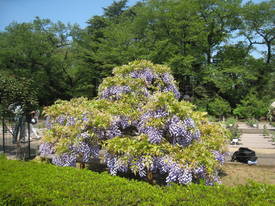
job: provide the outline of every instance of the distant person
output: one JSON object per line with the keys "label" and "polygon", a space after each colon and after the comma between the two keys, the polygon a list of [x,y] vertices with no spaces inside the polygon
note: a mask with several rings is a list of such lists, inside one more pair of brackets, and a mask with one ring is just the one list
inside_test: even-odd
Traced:
{"label": "distant person", "polygon": [[[30,125],[30,129],[31,131],[34,135],[35,136],[34,139],[40,139],[40,137],[37,132],[37,129],[33,126],[38,123],[39,115],[40,114],[39,110],[37,110],[35,111],[30,112],[30,122],[29,120]],[[32,137],[31,139],[33,139]]]}
{"label": "distant person", "polygon": [[13,138],[12,143],[15,144],[16,144],[18,140],[18,136],[19,134],[19,139],[21,142],[25,142],[26,130],[25,124],[26,120],[26,118],[22,105],[18,103],[14,103],[9,106],[9,110],[13,112],[14,116],[15,125],[13,129]]}

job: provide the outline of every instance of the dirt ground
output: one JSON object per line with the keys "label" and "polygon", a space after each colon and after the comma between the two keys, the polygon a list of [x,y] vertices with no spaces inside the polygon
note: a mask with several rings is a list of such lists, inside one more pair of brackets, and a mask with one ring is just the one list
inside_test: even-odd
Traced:
{"label": "dirt ground", "polygon": [[250,166],[245,164],[239,163],[226,163],[223,167],[222,175],[221,178],[222,184],[229,186],[233,186],[241,184],[244,184],[252,180],[256,182],[270,184],[275,184],[275,166],[262,166],[254,165]]}

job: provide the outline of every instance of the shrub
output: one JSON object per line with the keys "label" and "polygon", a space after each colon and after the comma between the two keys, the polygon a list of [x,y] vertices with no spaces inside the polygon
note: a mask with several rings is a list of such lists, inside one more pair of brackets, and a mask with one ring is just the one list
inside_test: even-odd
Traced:
{"label": "shrub", "polygon": [[17,103],[23,106],[24,111],[30,111],[34,109],[38,106],[37,93],[36,89],[33,86],[33,81],[29,79],[23,78],[15,78],[14,76],[10,75],[3,71],[0,71],[0,114],[9,112],[8,109],[9,105],[14,104],[12,103]]}
{"label": "shrub", "polygon": [[237,122],[237,119],[233,117],[229,117],[231,118],[226,119],[225,123],[226,127],[231,127],[236,126]]}
{"label": "shrub", "polygon": [[[198,111],[206,112],[207,110],[208,105],[209,101],[209,98],[196,98],[192,101],[194,105],[196,105]],[[210,117],[209,115],[208,119]]]}
{"label": "shrub", "polygon": [[217,117],[227,116],[231,111],[231,107],[229,103],[227,101],[220,97],[216,97],[208,104],[208,108],[209,114],[214,115]]}
{"label": "shrub", "polygon": [[241,135],[241,131],[237,128],[239,127],[234,126],[234,127],[229,128],[230,134],[230,138],[231,140],[236,139],[240,139]]}
{"label": "shrub", "polygon": [[225,124],[226,128],[230,131],[230,140],[237,139],[239,139],[241,135],[241,131],[238,128],[237,119],[233,118],[235,117],[231,117],[227,119],[226,118]]}
{"label": "shrub", "polygon": [[267,118],[271,123],[275,118],[275,100],[274,99],[269,102],[272,102],[269,107],[268,110]]}
{"label": "shrub", "polygon": [[53,163],[62,166],[75,166],[77,159],[86,163],[92,157],[97,157],[99,149],[103,148],[108,152],[104,157],[111,174],[115,175],[119,172],[125,173],[129,171],[142,177],[147,177],[151,182],[156,172],[166,176],[166,183],[175,182],[183,184],[188,184],[193,181],[205,180],[206,184],[212,184],[218,180],[217,171],[224,159],[224,146],[229,136],[227,131],[218,124],[208,123],[205,113],[193,111],[195,107],[190,102],[179,101],[180,94],[169,68],[165,66],[155,65],[147,61],[135,61],[126,65],[113,69],[114,76],[106,78],[100,86],[98,98],[94,100],[88,100],[84,98],[73,99],[69,101],[59,101],[50,107],[46,108],[45,112],[48,117],[48,131],[40,148],[41,154],[54,154]]}
{"label": "shrub", "polygon": [[10,206],[14,205],[31,206],[37,206],[42,205],[54,206],[97,205],[109,205],[113,206],[124,205],[163,205],[167,206],[172,205],[199,205],[209,205],[218,206],[233,205],[237,206],[246,205],[274,205],[275,201],[274,194],[275,186],[271,185],[252,183],[235,187],[227,187],[222,185],[210,187],[205,186],[201,184],[200,185],[192,184],[187,187],[176,185],[172,185],[168,187],[153,186],[144,182],[140,182],[136,180],[128,180],[124,178],[110,176],[108,173],[97,173],[86,170],[80,170],[68,167],[58,167],[47,164],[38,164],[34,162],[26,162],[7,160],[0,156],[0,206]]}
{"label": "shrub", "polygon": [[256,119],[252,118],[250,118],[246,120],[246,123],[251,127],[258,127],[258,123],[259,123]]}
{"label": "shrub", "polygon": [[263,136],[269,136],[270,134],[269,130],[267,128],[266,123],[263,128]]}
{"label": "shrub", "polygon": [[240,118],[248,119],[246,118],[254,118],[259,119],[260,117],[264,117],[267,115],[268,111],[269,102],[264,100],[261,100],[257,98],[255,93],[251,92],[242,100],[241,99],[241,104],[238,104],[236,108],[232,112]]}
{"label": "shrub", "polygon": [[218,119],[214,116],[209,115],[208,117],[208,121],[213,122],[218,122],[220,120]]}

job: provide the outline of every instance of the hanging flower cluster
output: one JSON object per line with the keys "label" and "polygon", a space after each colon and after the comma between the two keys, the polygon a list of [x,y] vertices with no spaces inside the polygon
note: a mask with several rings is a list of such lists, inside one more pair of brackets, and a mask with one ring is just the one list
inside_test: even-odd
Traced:
{"label": "hanging flower cluster", "polygon": [[174,182],[186,184],[204,179],[207,185],[218,181],[217,170],[224,161],[224,147],[228,132],[221,126],[209,123],[204,113],[194,111],[194,106],[190,103],[179,100],[180,94],[169,68],[161,65],[155,65],[147,61],[135,61],[128,64],[114,69],[113,76],[104,79],[99,88],[98,98],[93,100],[83,98],[73,99],[69,101],[58,101],[53,105],[45,109],[45,113],[48,117],[47,124],[48,130],[44,138],[44,143],[39,147],[42,155],[54,154],[53,164],[64,166],[74,166],[77,161],[87,162],[92,158],[97,157],[100,149],[106,150],[105,161],[112,175],[120,173],[131,172],[142,177],[158,173],[166,176],[166,183]]}

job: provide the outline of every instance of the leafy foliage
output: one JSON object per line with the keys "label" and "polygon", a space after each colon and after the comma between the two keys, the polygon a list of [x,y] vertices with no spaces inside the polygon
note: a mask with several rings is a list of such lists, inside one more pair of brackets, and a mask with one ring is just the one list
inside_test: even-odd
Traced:
{"label": "leafy foliage", "polygon": [[[138,2],[132,6],[128,6],[126,0],[115,1],[109,6],[105,8],[102,15],[90,17],[87,28],[80,29],[77,25],[66,25],[61,22],[54,23],[47,19],[36,18],[30,23],[11,23],[0,35],[0,70],[20,78],[32,79],[34,88],[38,90],[38,99],[41,106],[50,105],[57,99],[69,99],[82,96],[92,98],[97,96],[99,86],[104,78],[112,76],[112,69],[119,65],[123,65],[135,60],[146,59],[158,64],[166,64],[170,66],[175,79],[178,83],[178,89],[183,97],[187,97],[201,109],[213,114],[213,109],[208,103],[218,96],[230,104],[231,113],[252,89],[258,93],[260,98],[269,99],[274,98],[274,51],[273,53],[274,37],[273,33],[274,0],[256,3],[250,2],[243,4],[238,0],[225,1],[221,0],[187,0],[183,1],[171,0],[159,1],[146,0]],[[257,49],[256,45],[263,45],[261,55],[256,58],[251,54]],[[220,113],[214,112],[219,117]]]}
{"label": "leafy foliage", "polygon": [[25,78],[14,78],[16,77],[10,75],[5,72],[0,72],[0,113],[5,113],[9,112],[8,109],[9,105],[14,104],[19,104],[23,106],[24,111],[30,111],[34,109],[38,106],[37,97],[37,92],[33,87],[33,81],[30,80]]}
{"label": "leafy foliage", "polygon": [[65,25],[61,22],[53,23],[47,19],[41,19],[37,17],[32,23],[13,23],[8,26],[5,31],[0,33],[0,70],[19,79],[22,78],[32,81],[32,87],[37,90],[37,95],[40,105],[46,105],[51,104],[55,99],[59,98],[68,99],[75,90],[71,87],[76,87],[77,80],[73,78],[78,76],[78,67],[75,63],[70,40],[74,36],[74,32],[78,30],[77,26]]}
{"label": "leafy foliage", "polygon": [[259,121],[253,118],[250,118],[246,120],[246,122],[249,126],[254,127],[258,127]]}
{"label": "leafy foliage", "polygon": [[255,118],[266,117],[268,112],[269,102],[269,100],[262,100],[258,98],[257,97],[255,93],[251,92],[250,93],[246,95],[246,97],[240,102],[242,103],[237,105],[237,106],[233,111],[234,114],[241,118]]}
{"label": "leafy foliage", "polygon": [[229,114],[230,114],[231,110],[230,104],[225,100],[220,97],[216,97],[215,99],[208,104],[208,110],[211,115],[218,116],[225,116]]}
{"label": "leafy foliage", "polygon": [[[144,60],[131,62],[127,65],[116,67],[113,71],[114,76],[106,78],[99,87],[99,97],[91,101],[84,98],[73,99],[69,101],[59,101],[52,106],[45,109],[45,113],[49,118],[49,129],[44,139],[45,143],[40,148],[45,154],[44,145],[52,145],[47,154],[56,153],[53,163],[63,166],[73,166],[78,158],[85,162],[90,158],[96,157],[98,153],[94,151],[102,145],[107,152],[105,159],[111,173],[115,175],[119,172],[125,172],[130,171],[142,177],[155,173],[166,175],[166,182],[178,182],[182,184],[188,184],[193,181],[197,181],[202,178],[209,184],[218,181],[217,170],[224,159],[223,155],[228,133],[224,128],[217,124],[208,123],[205,113],[193,111],[194,107],[191,103],[178,100],[180,94],[168,67],[154,64]],[[87,149],[80,146],[83,144],[87,145]]]}
{"label": "leafy foliage", "polygon": [[153,186],[144,182],[133,180],[130,181],[124,178],[117,177],[113,177],[105,173],[97,173],[85,170],[80,170],[73,168],[63,168],[54,166],[47,164],[38,164],[34,162],[27,162],[7,160],[0,156],[0,206],[13,205],[50,205],[54,206],[71,205],[83,205],[87,204],[94,205],[168,205],[209,205],[220,206],[233,204],[237,206],[246,205],[271,205],[275,203],[274,194],[274,185],[251,183],[234,187],[218,186],[209,187],[202,185],[192,184],[187,187],[176,185],[165,187]]}
{"label": "leafy foliage", "polygon": [[225,124],[226,128],[230,131],[231,140],[233,139],[237,139],[235,138],[239,139],[241,135],[241,131],[238,128],[237,119],[236,119],[232,117],[231,117],[227,119],[226,118]]}

